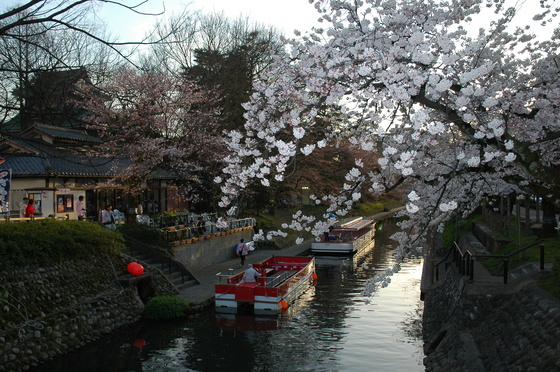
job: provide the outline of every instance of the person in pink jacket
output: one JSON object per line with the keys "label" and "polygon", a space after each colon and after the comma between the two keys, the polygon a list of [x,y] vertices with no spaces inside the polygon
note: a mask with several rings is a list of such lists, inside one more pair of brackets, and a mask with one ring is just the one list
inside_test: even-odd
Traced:
{"label": "person in pink jacket", "polygon": [[244,239],[240,239],[240,243],[237,244],[237,253],[240,258],[241,267],[242,266],[243,266],[245,262],[246,256],[248,255],[249,251],[249,247],[244,243]]}

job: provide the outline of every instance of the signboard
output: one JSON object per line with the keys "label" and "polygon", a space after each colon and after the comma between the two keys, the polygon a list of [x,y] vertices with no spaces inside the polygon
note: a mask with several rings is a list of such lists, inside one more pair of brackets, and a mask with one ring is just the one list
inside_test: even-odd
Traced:
{"label": "signboard", "polygon": [[57,208],[56,212],[58,213],[71,212],[74,210],[73,197],[73,195],[57,195]]}
{"label": "signboard", "polygon": [[11,170],[0,170],[0,213],[8,213],[9,211],[10,192],[11,182]]}

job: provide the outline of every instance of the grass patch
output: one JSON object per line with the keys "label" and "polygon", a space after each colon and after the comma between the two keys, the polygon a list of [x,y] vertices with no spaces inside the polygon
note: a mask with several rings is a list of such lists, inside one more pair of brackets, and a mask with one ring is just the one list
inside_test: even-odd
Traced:
{"label": "grass patch", "polygon": [[560,300],[560,280],[557,279],[552,276],[548,276],[547,278],[541,279],[538,283],[539,286],[547,291],[557,298],[559,298]]}
{"label": "grass patch", "polygon": [[461,236],[464,232],[472,230],[472,224],[476,222],[481,223],[482,221],[482,215],[475,214],[470,216],[467,218],[460,218],[458,217],[446,224],[444,230],[442,234],[442,243],[444,247],[448,247],[452,245],[456,241],[458,242]]}

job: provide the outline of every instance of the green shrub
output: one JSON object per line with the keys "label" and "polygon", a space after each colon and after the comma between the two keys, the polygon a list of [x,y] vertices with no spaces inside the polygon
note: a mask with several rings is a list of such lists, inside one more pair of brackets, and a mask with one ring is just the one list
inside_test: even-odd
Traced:
{"label": "green shrub", "polygon": [[540,280],[539,280],[538,284],[553,295],[558,298],[560,298],[560,256],[556,256],[553,260],[553,264],[550,275]]}
{"label": "green shrub", "polygon": [[169,296],[158,296],[150,299],[146,305],[144,312],[144,316],[146,319],[157,320],[163,320],[172,319],[184,316],[185,311],[188,307],[188,303],[184,300],[180,298]]}
{"label": "green shrub", "polygon": [[551,277],[558,283],[560,283],[560,256],[556,256],[553,261],[553,265],[551,271]]}
{"label": "green shrub", "polygon": [[12,265],[48,264],[61,262],[65,260],[80,257],[86,257],[95,253],[110,253],[115,254],[119,253],[124,242],[121,234],[105,229],[98,224],[74,220],[55,221],[49,219],[35,222],[23,223],[0,223],[0,256],[3,264]]}

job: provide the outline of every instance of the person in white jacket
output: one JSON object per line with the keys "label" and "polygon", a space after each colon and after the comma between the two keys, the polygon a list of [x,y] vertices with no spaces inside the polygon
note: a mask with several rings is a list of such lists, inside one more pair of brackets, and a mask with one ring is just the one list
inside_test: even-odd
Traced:
{"label": "person in white jacket", "polygon": [[262,274],[257,271],[253,268],[252,264],[248,264],[248,268],[245,272],[242,278],[242,282],[245,283],[254,283],[256,282],[258,277],[262,276]]}

